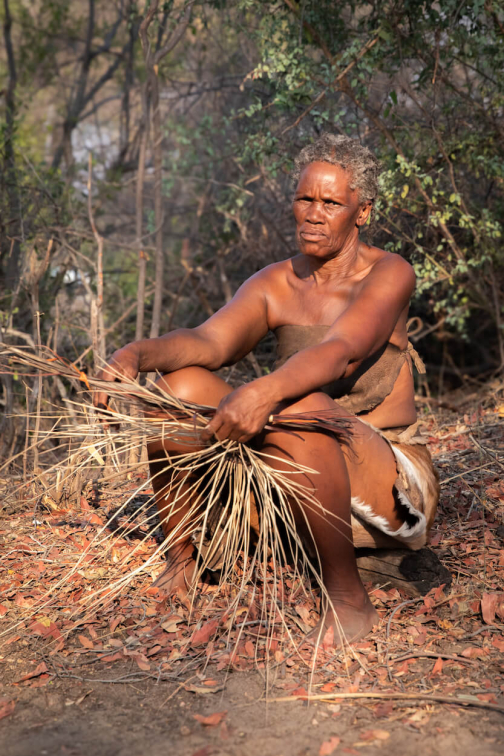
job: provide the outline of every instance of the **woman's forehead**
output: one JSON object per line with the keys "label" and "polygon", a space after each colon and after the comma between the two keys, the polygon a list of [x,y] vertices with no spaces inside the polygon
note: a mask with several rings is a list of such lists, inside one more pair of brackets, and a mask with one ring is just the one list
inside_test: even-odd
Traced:
{"label": "woman's forehead", "polygon": [[309,187],[312,189],[323,189],[327,191],[333,191],[344,192],[352,195],[355,191],[350,187],[351,179],[351,175],[349,171],[342,166],[320,161],[316,161],[305,166],[301,172],[298,184],[298,190]]}

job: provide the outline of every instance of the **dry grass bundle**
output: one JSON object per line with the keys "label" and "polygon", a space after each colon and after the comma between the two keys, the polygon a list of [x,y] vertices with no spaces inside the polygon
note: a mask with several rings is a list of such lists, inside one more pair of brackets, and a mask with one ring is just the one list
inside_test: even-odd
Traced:
{"label": "dry grass bundle", "polygon": [[[46,427],[37,443],[42,446],[47,439],[69,445],[70,451],[65,460],[43,470],[47,494],[58,489],[58,471],[66,465],[78,470],[93,466],[101,480],[126,475],[138,466],[128,464],[131,450],[158,438],[170,438],[199,448],[168,458],[162,472],[171,501],[166,517],[179,513],[188,495],[192,497],[192,507],[141,565],[128,571],[127,566],[158,527],[157,514],[153,512],[153,496],[147,496],[135,518],[135,528],[142,527],[146,535],[116,564],[117,569],[105,585],[85,594],[72,611],[76,626],[86,616],[112,601],[142,572],[154,573],[159,569],[163,555],[187,537],[191,537],[197,552],[196,576],[190,595],[194,600],[198,581],[206,570],[214,570],[217,563],[219,587],[235,586],[228,610],[234,614],[258,581],[263,585],[263,620],[270,627],[283,615],[283,591],[279,589],[281,566],[291,560],[299,584],[306,587],[311,582],[319,587],[327,611],[329,602],[321,578],[316,550],[309,554],[294,521],[291,503],[295,502],[304,514],[308,533],[310,529],[306,512],[311,508],[323,514],[331,527],[338,528],[337,517],[322,509],[313,492],[299,482],[300,474],[315,472],[291,462],[288,471],[280,472],[270,467],[260,452],[238,442],[215,440],[202,449],[199,433],[215,412],[214,408],[180,401],[152,382],[144,387],[136,383],[104,382],[85,375],[69,362],[46,349],[40,349],[36,356],[27,349],[2,345],[0,349],[0,366],[3,372],[57,376],[70,380],[79,392],[78,399],[71,401],[71,417],[61,411],[61,407],[48,407],[45,411]],[[69,580],[83,568],[90,553],[98,547],[104,557],[112,552],[128,527],[128,504],[146,489],[147,481],[129,495],[110,520],[105,523],[62,581]],[[349,424],[330,411],[269,417],[269,426],[287,433],[310,430],[335,434],[341,442],[348,442],[350,434]],[[109,406],[98,417],[92,405],[92,390],[105,390],[111,398]],[[58,599],[54,586],[37,606],[38,612]],[[254,533],[250,528],[254,502],[259,510],[259,523]],[[122,514],[123,523],[119,532],[114,525]]]}

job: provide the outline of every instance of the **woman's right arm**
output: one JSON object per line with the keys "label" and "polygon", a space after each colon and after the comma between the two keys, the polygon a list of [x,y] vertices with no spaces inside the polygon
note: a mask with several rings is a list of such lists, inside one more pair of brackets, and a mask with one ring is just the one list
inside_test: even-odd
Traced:
{"label": "woman's right arm", "polygon": [[[115,352],[97,376],[100,380],[113,381],[118,379],[135,380],[139,372],[153,372],[168,373],[189,366],[198,366],[213,370],[236,362],[249,353],[268,332],[267,303],[266,292],[269,269],[265,269],[244,282],[231,301],[201,325],[193,329],[178,329],[158,338],[141,340],[130,343]],[[94,399],[95,407],[106,406],[107,396],[105,392],[96,392]]]}

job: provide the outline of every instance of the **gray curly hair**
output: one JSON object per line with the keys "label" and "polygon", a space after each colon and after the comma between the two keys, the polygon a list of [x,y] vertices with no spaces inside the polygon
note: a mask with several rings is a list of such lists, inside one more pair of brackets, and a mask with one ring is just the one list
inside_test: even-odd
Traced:
{"label": "gray curly hair", "polygon": [[360,203],[374,202],[378,194],[378,180],[381,168],[378,160],[372,152],[358,141],[343,135],[336,135],[325,132],[316,141],[302,149],[295,160],[292,178],[295,186],[298,182],[302,171],[311,162],[325,162],[340,166],[344,169],[349,171],[351,178],[350,188],[358,190]]}

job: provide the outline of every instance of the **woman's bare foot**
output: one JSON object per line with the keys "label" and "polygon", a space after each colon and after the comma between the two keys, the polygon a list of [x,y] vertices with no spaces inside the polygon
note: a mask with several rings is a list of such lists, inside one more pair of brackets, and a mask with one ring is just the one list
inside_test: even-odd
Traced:
{"label": "woman's bare foot", "polygon": [[191,557],[182,562],[175,564],[169,564],[166,568],[156,579],[152,585],[168,593],[172,593],[179,587],[188,590],[193,583],[196,563],[194,559]]}
{"label": "woman's bare foot", "polygon": [[359,602],[342,599],[341,595],[331,597],[333,607],[327,605],[325,614],[315,628],[308,634],[307,639],[318,645],[323,643],[328,646],[341,646],[345,643],[353,643],[366,636],[379,621],[379,617],[367,594]]}
{"label": "woman's bare foot", "polygon": [[187,591],[194,582],[196,567],[196,562],[194,558],[194,547],[189,541],[173,546],[166,554],[167,565],[164,571],[154,581],[153,586],[161,589],[166,592],[171,593],[180,587]]}

